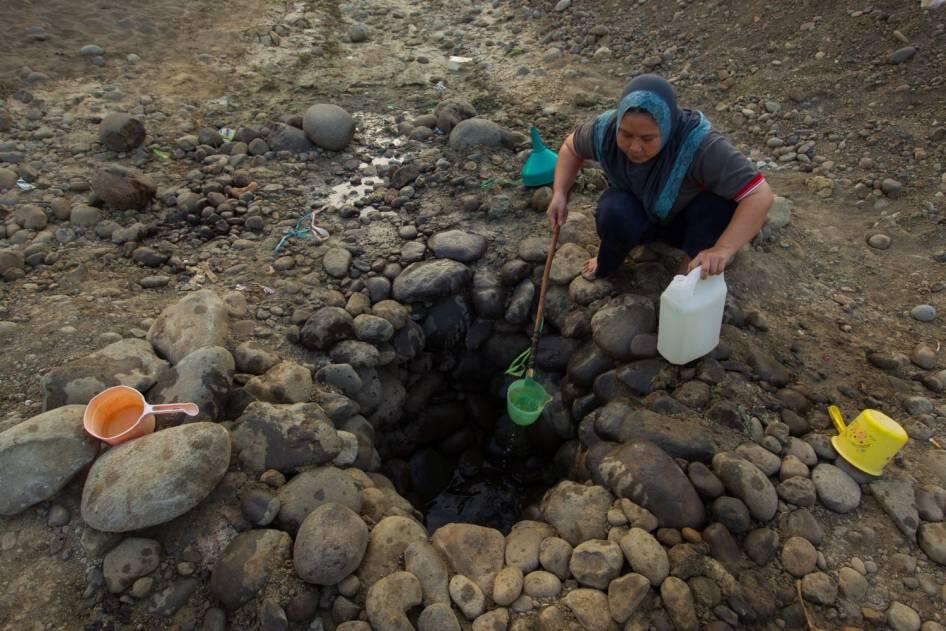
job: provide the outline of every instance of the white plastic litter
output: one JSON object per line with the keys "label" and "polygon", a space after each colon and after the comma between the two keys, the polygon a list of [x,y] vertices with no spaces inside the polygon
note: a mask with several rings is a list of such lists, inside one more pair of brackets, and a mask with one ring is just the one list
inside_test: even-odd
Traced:
{"label": "white plastic litter", "polygon": [[451,56],[448,61],[448,71],[453,72],[458,72],[465,66],[472,63],[473,59],[467,57]]}

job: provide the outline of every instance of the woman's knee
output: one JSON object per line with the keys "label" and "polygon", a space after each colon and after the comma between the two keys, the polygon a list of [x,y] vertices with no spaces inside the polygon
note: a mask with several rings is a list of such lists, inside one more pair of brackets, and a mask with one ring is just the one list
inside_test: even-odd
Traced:
{"label": "woman's knee", "polygon": [[618,235],[625,239],[639,239],[649,223],[642,204],[633,194],[616,189],[609,189],[604,192],[599,200],[596,213],[596,225],[598,229],[599,236]]}

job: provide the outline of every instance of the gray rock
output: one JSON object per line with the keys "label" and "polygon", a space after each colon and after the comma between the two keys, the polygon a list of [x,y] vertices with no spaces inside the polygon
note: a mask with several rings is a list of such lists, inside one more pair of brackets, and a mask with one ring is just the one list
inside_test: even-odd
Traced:
{"label": "gray rock", "polygon": [[445,258],[455,260],[464,263],[474,262],[482,257],[487,247],[486,239],[482,236],[458,230],[449,230],[434,234],[428,242],[428,246],[438,258]]}
{"label": "gray rock", "polygon": [[372,585],[368,590],[365,607],[367,612],[368,620],[375,631],[407,631],[413,627],[406,614],[409,609],[421,604],[422,600],[421,586],[417,578],[409,572],[398,571],[383,578]]}
{"label": "gray rock", "polygon": [[334,247],[328,250],[323,256],[322,262],[325,272],[330,276],[334,278],[343,278],[347,277],[352,260],[352,255],[346,248]]}
{"label": "gray rock", "polygon": [[609,608],[613,618],[619,623],[623,623],[630,619],[650,591],[650,581],[642,575],[632,572],[614,580],[610,584],[607,591]]}
{"label": "gray rock", "polygon": [[293,562],[297,573],[304,581],[320,585],[336,585],[356,570],[364,557],[368,542],[368,529],[363,520],[347,506],[327,502],[308,515],[299,530],[293,549]]}
{"label": "gray rock", "polygon": [[602,592],[594,589],[581,588],[570,591],[564,598],[563,602],[574,615],[583,629],[610,630],[612,623],[607,596]]}
{"label": "gray rock", "polygon": [[92,176],[91,185],[94,193],[110,207],[116,210],[143,210],[147,208],[156,195],[157,190],[153,181],[139,171],[115,164],[111,164],[101,168]]}
{"label": "gray rock", "polygon": [[300,332],[300,340],[303,346],[311,350],[327,350],[342,340],[355,337],[355,331],[353,318],[345,309],[330,306],[321,308],[307,320]]}
{"label": "gray rock", "polygon": [[676,577],[670,576],[660,585],[660,594],[665,608],[668,612],[675,629],[682,631],[697,631],[700,627],[696,611],[695,602],[691,591],[687,583]]}
{"label": "gray rock", "polygon": [[298,529],[312,512],[328,503],[343,506],[355,512],[360,512],[362,508],[362,498],[359,490],[350,476],[334,466],[325,466],[303,472],[294,477],[284,486],[280,488],[277,496],[280,502],[280,508],[278,516],[278,525],[291,531]]}
{"label": "gray rock", "polygon": [[915,500],[915,494],[913,483],[904,479],[884,479],[871,482],[869,486],[871,493],[911,544],[916,539],[917,529],[920,522]]}
{"label": "gray rock", "polygon": [[922,304],[914,307],[911,311],[912,318],[922,322],[932,322],[936,317],[936,309],[932,305],[926,304]]}
{"label": "gray rock", "polygon": [[605,590],[610,582],[619,576],[623,565],[624,557],[622,550],[616,543],[606,540],[590,540],[581,543],[575,547],[569,565],[571,573],[580,584],[598,589]]}
{"label": "gray rock", "polygon": [[242,373],[257,375],[263,374],[280,362],[279,355],[262,347],[251,341],[247,341],[239,344],[234,351],[233,355],[236,370]]}
{"label": "gray rock", "polygon": [[162,312],[148,331],[147,339],[159,354],[175,364],[193,351],[201,348],[226,346],[229,335],[229,320],[226,305],[216,293],[210,290],[201,290],[188,295]]}
{"label": "gray rock", "polygon": [[244,386],[247,392],[259,400],[274,403],[303,403],[311,399],[313,382],[310,370],[305,367],[290,361],[283,361],[268,370],[265,374],[251,378]]}
{"label": "gray rock", "polygon": [[918,613],[912,608],[904,604],[894,600],[890,605],[886,612],[886,619],[887,623],[893,631],[919,631],[921,628],[921,619]]}
{"label": "gray rock", "polygon": [[167,522],[191,510],[211,492],[226,472],[230,462],[230,438],[226,429],[213,423],[199,422],[161,431],[112,448],[94,463],[85,482],[82,498],[82,517],[89,526],[107,532],[128,532]]}
{"label": "gray rock", "polygon": [[478,585],[470,579],[460,574],[456,574],[450,579],[449,586],[449,592],[452,600],[468,620],[473,620],[485,612],[486,602],[484,593]]}
{"label": "gray rock", "polygon": [[3,473],[3,482],[0,486],[0,515],[9,516],[14,515],[35,504],[53,497],[79,472],[95,459],[100,445],[83,430],[84,405],[69,405],[43,413],[0,433],[0,469]]}
{"label": "gray rock", "polygon": [[669,455],[652,442],[634,439],[614,448],[606,442],[592,448],[588,455],[589,467],[595,480],[599,480],[618,497],[625,497],[645,508],[655,515],[662,527],[679,528],[685,527],[700,528],[705,520],[705,507],[688,478]]}
{"label": "gray rock", "polygon": [[899,49],[889,55],[888,60],[889,64],[900,64],[913,58],[917,52],[917,48],[913,46],[907,46]]}
{"label": "gray rock", "polygon": [[861,490],[857,483],[847,474],[837,467],[829,464],[819,464],[813,469],[811,477],[816,489],[818,498],[822,504],[834,512],[845,513],[853,511],[860,505],[861,497]]}
{"label": "gray rock", "polygon": [[430,300],[455,294],[464,285],[470,281],[471,271],[462,263],[447,259],[428,260],[411,264],[393,281],[393,294],[395,299],[404,303],[409,303]]}
{"label": "gray rock", "polygon": [[920,547],[929,558],[938,564],[946,566],[946,524],[941,522],[937,523],[925,523],[920,526],[918,532],[918,540]]}
{"label": "gray rock", "polygon": [[361,379],[355,369],[349,364],[330,364],[320,369],[316,375],[316,380],[319,384],[323,384],[333,386],[347,396],[352,397],[356,396],[363,386]]}
{"label": "gray rock", "polygon": [[177,364],[163,375],[149,392],[149,402],[156,404],[183,402],[192,402],[198,405],[199,411],[197,417],[188,417],[182,414],[159,417],[162,425],[176,424],[188,420],[221,420],[227,397],[233,382],[235,363],[229,351],[221,347],[205,347],[197,350],[181,359]]}
{"label": "gray rock", "polygon": [[765,352],[758,346],[752,345],[749,350],[749,357],[748,362],[760,379],[778,387],[784,387],[789,383],[790,379],[788,372],[785,369],[775,358]]}
{"label": "gray rock", "polygon": [[607,307],[596,312],[591,321],[594,342],[609,355],[620,361],[631,361],[634,357],[631,351],[631,342],[638,335],[652,332],[656,329],[657,319],[652,301],[646,298],[630,295],[625,295]]}
{"label": "gray rock", "polygon": [[868,245],[873,248],[880,250],[885,250],[889,248],[892,243],[891,237],[885,234],[878,233],[870,236],[867,241]]}
{"label": "gray rock", "polygon": [[368,369],[377,367],[381,362],[380,352],[376,347],[370,344],[356,340],[344,340],[333,346],[328,355],[332,361],[339,364],[348,364],[352,366],[356,369]]}
{"label": "gray rock", "polygon": [[449,605],[448,581],[449,575],[448,569],[444,561],[433,545],[426,541],[415,541],[406,548],[404,554],[404,561],[405,569],[415,575],[421,583],[424,605],[427,606],[440,603]]}
{"label": "gray rock", "polygon": [[280,511],[281,503],[278,497],[267,489],[261,488],[252,488],[247,491],[241,492],[241,508],[244,516],[255,526],[264,527],[272,523]]}
{"label": "gray rock", "polygon": [[814,572],[807,575],[802,578],[802,592],[805,599],[816,604],[827,605],[833,604],[837,598],[838,587],[836,582],[828,575],[822,572]]}
{"label": "gray rock", "polygon": [[316,104],[307,109],[303,118],[303,129],[310,140],[315,144],[323,148],[333,151],[340,151],[349,145],[353,137],[355,129],[355,122],[352,116],[339,106],[331,104]]}
{"label": "gray rock", "polygon": [[99,142],[106,146],[109,150],[119,153],[127,153],[140,146],[145,141],[146,133],[144,125],[140,120],[125,113],[116,112],[108,114],[104,117],[99,127]]}
{"label": "gray rock", "polygon": [[263,402],[252,402],[238,420],[232,435],[234,447],[238,451],[240,460],[247,469],[258,472],[268,469],[291,471],[299,467],[322,464],[333,460],[341,450],[341,442],[333,425],[321,407],[314,403],[300,403],[288,405],[275,405]]}
{"label": "gray rock", "polygon": [[486,266],[476,271],[473,278],[472,295],[473,302],[476,312],[481,318],[496,319],[503,317],[505,300],[505,294],[500,276]]}
{"label": "gray rock", "polygon": [[147,393],[169,370],[169,364],[155,355],[149,342],[138,339],[125,339],[111,344],[102,349],[82,358],[53,368],[42,377],[41,381],[44,393],[44,409],[51,409],[70,404],[84,404],[101,391],[111,386],[122,385]]}
{"label": "gray rock", "polygon": [[775,515],[778,505],[778,497],[774,487],[764,473],[751,463],[729,453],[723,452],[716,455],[713,459],[713,470],[723,483],[730,494],[742,500],[748,507],[754,518],[764,522],[771,520]]}
{"label": "gray rock", "polygon": [[749,529],[751,522],[751,518],[747,507],[744,502],[736,498],[727,496],[722,496],[715,499],[712,505],[712,511],[713,517],[730,531],[739,535]]}
{"label": "gray rock", "polygon": [[670,563],[666,552],[662,545],[648,532],[640,528],[633,528],[620,539],[620,546],[632,570],[637,573],[647,578],[654,587],[658,587],[669,574],[670,570]]}
{"label": "gray rock", "polygon": [[0,276],[6,276],[8,272],[16,270],[22,270],[24,267],[24,257],[22,252],[10,248],[5,249],[0,249]]}
{"label": "gray rock", "polygon": [[506,565],[519,568],[524,573],[531,572],[539,567],[540,546],[545,539],[556,535],[556,530],[547,523],[535,521],[522,521],[514,525],[511,531],[506,537],[505,560]]}
{"label": "gray rock", "polygon": [[544,519],[556,529],[562,538],[573,546],[585,540],[606,538],[608,528],[606,519],[607,513],[613,501],[613,497],[605,488],[598,486],[587,486],[569,481],[563,481],[545,493],[542,502],[542,512]]}
{"label": "gray rock", "polygon": [[395,330],[392,324],[386,319],[376,316],[368,314],[360,314],[354,318],[354,326],[356,335],[360,341],[372,344],[382,344],[391,340],[394,336]]}
{"label": "gray rock", "polygon": [[814,505],[817,497],[816,488],[811,480],[805,477],[792,477],[781,482],[776,489],[778,496],[785,502],[796,506],[809,507]]}
{"label": "gray rock", "polygon": [[530,279],[525,279],[516,286],[511,297],[504,317],[506,321],[512,324],[524,324],[529,318],[533,300],[536,292],[533,284]]}
{"label": "gray rock", "polygon": [[841,594],[843,597],[855,603],[860,603],[864,598],[869,588],[869,584],[865,577],[855,570],[849,567],[844,567],[839,570],[839,586]]}
{"label": "gray rock", "polygon": [[287,151],[298,154],[309,153],[315,149],[315,145],[310,141],[305,131],[296,127],[279,123],[275,125],[268,138],[268,144],[273,152]]}
{"label": "gray rock", "polygon": [[491,597],[494,580],[499,571],[503,568],[505,540],[500,531],[471,524],[453,523],[438,528],[431,537],[431,543],[444,557],[448,566],[454,573],[463,575],[475,582],[487,597]]}
{"label": "gray rock", "polygon": [[490,147],[498,147],[503,145],[506,137],[503,129],[495,123],[486,119],[478,118],[471,118],[461,121],[454,126],[450,132],[449,139],[449,145],[452,150],[465,151],[475,147],[485,146]]}
{"label": "gray rock", "polygon": [[184,578],[177,581],[163,590],[152,595],[147,602],[145,609],[148,614],[168,619],[184,606],[200,586],[200,581],[194,578]]}
{"label": "gray rock", "polygon": [[[371,531],[367,550],[357,573],[363,584],[369,587],[385,577],[395,572],[401,567],[402,557],[409,545],[419,541],[427,541],[428,537],[426,529],[414,519],[394,515],[385,517],[378,522]],[[422,600],[422,596],[418,595],[418,605]],[[421,587],[418,583],[418,594]]]}
{"label": "gray rock", "polygon": [[782,548],[781,559],[784,569],[795,577],[800,578],[810,573],[816,569],[818,553],[814,546],[807,539],[795,536],[788,539]]}
{"label": "gray rock", "polygon": [[[523,586],[523,590],[529,597],[544,599],[557,597],[562,590],[562,583],[559,576],[548,571],[540,571],[531,572],[524,577]],[[563,540],[559,539],[557,540],[567,546],[569,557],[571,552],[571,547]],[[567,575],[568,556],[562,560],[565,567],[565,574]]]}
{"label": "gray rock", "polygon": [[101,56],[105,54],[105,50],[99,46],[93,44],[82,46],[79,52],[81,56]]}
{"label": "gray rock", "polygon": [[774,476],[779,470],[781,466],[781,461],[778,456],[767,450],[763,447],[755,443],[747,442],[739,445],[735,450],[737,455],[752,463],[768,476]]}
{"label": "gray rock", "polygon": [[568,285],[580,274],[582,266],[590,257],[590,253],[584,248],[574,243],[565,243],[559,247],[554,256],[550,270],[549,278],[551,282],[560,285]]}
{"label": "gray rock", "polygon": [[[506,607],[510,605],[518,599],[522,592],[524,575],[521,569],[513,566],[514,567],[506,567],[497,574],[492,591],[494,603],[502,607]],[[623,556],[619,559],[623,563]]]}
{"label": "gray rock", "polygon": [[469,119],[477,115],[476,109],[468,102],[463,100],[445,100],[437,105],[434,111],[434,115],[436,119],[436,126],[445,133],[449,134],[457,124],[464,120]]}
{"label": "gray rock", "polygon": [[774,530],[767,528],[760,528],[750,532],[746,537],[744,541],[744,545],[746,552],[750,559],[760,566],[765,566],[774,558],[779,546],[779,534]]}
{"label": "gray rock", "polygon": [[161,561],[161,547],[159,542],[150,539],[136,538],[127,538],[105,555],[102,570],[109,591],[114,594],[120,593],[126,590],[139,578],[147,575],[157,569]]}
{"label": "gray rock", "polygon": [[39,231],[46,227],[48,223],[48,218],[43,208],[33,204],[22,204],[15,207],[13,215],[13,219],[16,224],[23,228]]}
{"label": "gray rock", "polygon": [[673,457],[693,461],[709,462],[717,448],[708,432],[699,425],[689,420],[683,420],[640,409],[623,400],[609,402],[591,414],[596,434],[604,440],[620,443],[632,440],[649,440]]}
{"label": "gray rock", "polygon": [[270,529],[244,531],[233,539],[216,562],[210,579],[210,593],[229,610],[234,610],[257,597],[264,589],[272,576],[290,557],[291,538],[285,532]]}
{"label": "gray rock", "polygon": [[461,631],[461,627],[456,615],[449,604],[443,603],[436,603],[425,608],[422,612],[418,619],[417,628],[418,631]]}

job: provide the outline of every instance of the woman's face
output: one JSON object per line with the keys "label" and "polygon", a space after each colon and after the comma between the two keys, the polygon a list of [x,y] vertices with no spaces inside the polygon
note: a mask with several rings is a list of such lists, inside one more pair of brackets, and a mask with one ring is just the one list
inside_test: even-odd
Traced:
{"label": "woman's face", "polygon": [[633,164],[643,164],[658,154],[661,148],[661,137],[659,128],[651,115],[640,112],[629,112],[622,118],[616,137],[618,147],[628,158]]}

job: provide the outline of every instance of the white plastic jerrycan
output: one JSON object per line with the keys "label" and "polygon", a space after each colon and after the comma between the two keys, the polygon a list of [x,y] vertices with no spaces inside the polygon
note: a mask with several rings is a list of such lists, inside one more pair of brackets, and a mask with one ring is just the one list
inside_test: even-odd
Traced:
{"label": "white plastic jerrycan", "polygon": [[727,288],[723,274],[711,276],[704,280],[700,280],[701,268],[697,266],[687,275],[676,275],[661,296],[657,349],[659,353],[670,363],[680,365],[688,363],[709,353],[718,345],[727,292]]}

